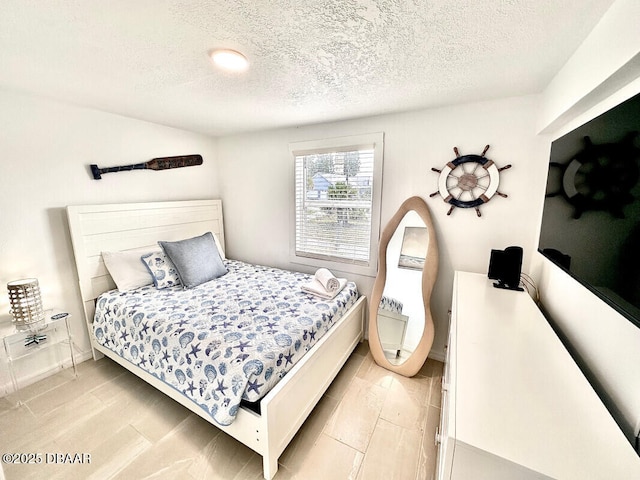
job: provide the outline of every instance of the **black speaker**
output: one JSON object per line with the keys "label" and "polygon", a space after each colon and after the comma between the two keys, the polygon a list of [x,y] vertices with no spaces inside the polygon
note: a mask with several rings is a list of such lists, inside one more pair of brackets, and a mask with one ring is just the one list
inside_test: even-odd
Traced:
{"label": "black speaker", "polygon": [[491,250],[490,262],[489,264],[488,277],[497,281],[493,287],[513,290],[524,291],[520,286],[519,288],[522,263],[523,252],[522,247],[512,246],[502,250]]}

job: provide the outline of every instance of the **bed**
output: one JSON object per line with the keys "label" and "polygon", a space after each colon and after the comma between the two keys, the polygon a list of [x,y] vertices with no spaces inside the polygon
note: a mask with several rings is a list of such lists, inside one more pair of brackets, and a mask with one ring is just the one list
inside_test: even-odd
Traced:
{"label": "bed", "polygon": [[[224,226],[220,199],[189,201],[77,206],[66,207],[87,326],[94,358],[107,356],[262,456],[264,478],[271,479],[277,471],[279,457],[362,338],[366,301],[348,286],[335,297],[333,304],[301,292],[295,286],[309,279],[306,275],[260,266],[252,266],[228,258],[225,263],[229,273],[209,283],[218,285],[214,298],[220,299],[223,291],[233,296],[235,301],[225,306],[222,300],[213,305],[206,300],[207,292],[201,291],[207,284],[192,289],[170,288],[162,291],[160,304],[147,320],[133,321],[135,311],[124,312],[128,320],[123,341],[113,330],[117,319],[110,305],[117,301],[124,303],[114,310],[137,309],[151,297],[156,297],[154,286],[135,289],[126,296],[119,294],[102,258],[102,251],[133,251],[155,248],[158,240],[176,241],[212,232],[219,241],[219,248],[224,251]],[[186,335],[175,306],[182,303],[193,309],[211,309],[212,315],[243,317],[249,322],[251,309],[276,315],[287,309],[298,310],[280,337],[285,348],[284,358],[277,355],[269,376],[280,380],[266,392],[264,372],[270,367],[258,368],[242,352],[244,344],[235,332],[219,332],[212,338],[205,332],[189,331]],[[244,385],[235,382],[233,374],[222,376],[219,363],[209,365],[208,358],[224,360],[224,374],[233,363],[243,372],[253,368],[255,375]],[[291,329],[313,340],[307,344],[285,339]],[[244,298],[235,287],[239,278],[255,286],[246,290],[250,298]],[[165,324],[155,323],[167,307],[167,301],[171,304],[172,319]],[[267,290],[265,275],[277,276],[277,285],[267,295],[258,285]],[[169,370],[166,353],[178,355],[182,346],[185,351]],[[162,333],[157,341],[166,342],[161,346],[151,337],[143,337],[154,328]],[[313,319],[311,310],[319,303],[324,313]],[[272,329],[270,317],[264,315],[257,320]],[[211,383],[209,397],[205,403],[207,378]],[[225,337],[232,340],[229,344],[220,344]],[[197,372],[204,373],[204,379],[195,376]]]}

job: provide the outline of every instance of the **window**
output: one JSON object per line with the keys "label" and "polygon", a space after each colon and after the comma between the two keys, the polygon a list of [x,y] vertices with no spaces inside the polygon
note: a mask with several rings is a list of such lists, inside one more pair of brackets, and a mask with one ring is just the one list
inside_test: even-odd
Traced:
{"label": "window", "polygon": [[379,220],[383,142],[383,133],[367,135],[296,143],[290,146],[295,165],[295,193],[293,253],[294,262],[322,266],[333,263],[334,268],[344,271],[375,276],[377,264],[376,246],[379,233]]}

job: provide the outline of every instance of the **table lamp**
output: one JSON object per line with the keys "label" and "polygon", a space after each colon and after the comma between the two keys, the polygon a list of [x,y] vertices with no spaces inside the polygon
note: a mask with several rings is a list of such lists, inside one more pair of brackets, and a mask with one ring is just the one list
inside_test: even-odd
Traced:
{"label": "table lamp", "polygon": [[17,329],[22,329],[37,330],[39,325],[44,322],[45,318],[38,280],[34,278],[15,280],[7,284],[10,304],[10,311],[13,317],[13,322]]}

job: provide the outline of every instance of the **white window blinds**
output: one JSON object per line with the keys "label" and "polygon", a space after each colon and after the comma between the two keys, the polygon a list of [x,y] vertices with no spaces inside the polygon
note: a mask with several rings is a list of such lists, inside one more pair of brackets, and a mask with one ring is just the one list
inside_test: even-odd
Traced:
{"label": "white window blinds", "polygon": [[294,152],[295,164],[295,255],[298,256],[369,266],[371,258],[372,218],[374,203],[375,144],[361,146],[298,152]]}

